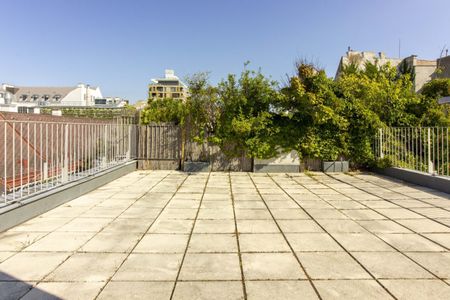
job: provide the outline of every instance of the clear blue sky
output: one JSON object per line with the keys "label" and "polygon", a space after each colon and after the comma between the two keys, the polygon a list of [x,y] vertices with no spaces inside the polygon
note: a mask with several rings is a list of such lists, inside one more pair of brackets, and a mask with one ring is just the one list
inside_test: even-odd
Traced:
{"label": "clear blue sky", "polygon": [[279,81],[285,79],[285,74],[293,72],[293,62],[298,58],[306,58],[318,61],[326,70],[329,76],[334,75],[340,56],[344,54],[348,45],[357,50],[385,51],[388,56],[398,56],[398,41],[400,37],[402,56],[416,54],[423,58],[436,58],[445,44],[450,48],[450,0],[372,0],[326,0],[305,1],[297,0],[173,0],[166,1],[106,0],[0,0],[1,14],[0,81],[20,85],[75,85],[80,82],[101,86],[104,96],[121,96],[133,101],[147,98],[147,85],[151,78],[161,76],[166,68],[173,68],[180,77],[200,71],[210,71],[212,83],[216,83],[230,73],[239,73],[248,59],[253,68],[261,68],[263,73]]}

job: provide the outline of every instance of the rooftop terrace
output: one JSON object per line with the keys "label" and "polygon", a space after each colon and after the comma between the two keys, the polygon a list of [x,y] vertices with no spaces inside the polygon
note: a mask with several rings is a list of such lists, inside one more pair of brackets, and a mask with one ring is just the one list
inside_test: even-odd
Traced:
{"label": "rooftop terrace", "polygon": [[210,173],[187,174],[173,171],[136,171],[40,216],[0,234],[0,299],[46,299],[54,297],[69,299],[342,299],[450,299],[450,195],[417,186],[411,186],[370,174],[308,174]]}

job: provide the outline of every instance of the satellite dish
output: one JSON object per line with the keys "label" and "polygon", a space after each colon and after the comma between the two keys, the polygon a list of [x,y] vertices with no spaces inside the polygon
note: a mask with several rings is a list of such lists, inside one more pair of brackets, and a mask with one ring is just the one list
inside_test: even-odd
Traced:
{"label": "satellite dish", "polygon": [[440,98],[438,101],[439,104],[445,104],[450,103],[450,96],[448,96],[446,97]]}

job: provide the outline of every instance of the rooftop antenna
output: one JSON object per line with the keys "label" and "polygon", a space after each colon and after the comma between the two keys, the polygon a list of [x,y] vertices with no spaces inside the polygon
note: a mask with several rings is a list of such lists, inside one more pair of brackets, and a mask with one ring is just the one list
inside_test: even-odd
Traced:
{"label": "rooftop antenna", "polygon": [[448,48],[447,50],[446,45],[444,45],[440,53],[440,58],[442,58],[444,53],[445,50],[445,56],[447,56],[448,52]]}
{"label": "rooftop antenna", "polygon": [[401,56],[401,40],[399,37],[398,44],[398,57],[400,60]]}

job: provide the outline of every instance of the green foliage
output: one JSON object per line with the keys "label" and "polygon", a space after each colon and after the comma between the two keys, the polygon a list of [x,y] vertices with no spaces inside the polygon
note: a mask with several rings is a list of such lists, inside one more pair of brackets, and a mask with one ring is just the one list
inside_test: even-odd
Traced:
{"label": "green foliage", "polygon": [[146,108],[141,111],[141,123],[145,125],[151,123],[159,123],[172,122],[180,125],[184,125],[186,119],[187,111],[186,104],[179,100],[174,99],[170,98],[164,98],[162,99],[158,98],[156,99],[150,99]]}
{"label": "green foliage", "polygon": [[229,156],[240,156],[245,153],[251,157],[262,158],[266,158],[274,156],[276,152],[276,145],[275,140],[278,129],[273,123],[273,113],[271,110],[271,104],[279,98],[279,94],[276,88],[276,82],[271,81],[258,71],[258,72],[245,69],[237,79],[235,75],[229,75],[227,79],[221,82],[218,87],[219,101],[219,115],[217,127],[213,141],[221,146],[222,150]]}
{"label": "green foliage", "polygon": [[347,138],[346,132],[348,123],[342,116],[343,109],[345,108],[343,101],[336,96],[333,90],[334,82],[328,78],[323,70],[316,69],[312,64],[306,63],[300,63],[297,67],[297,74],[290,79],[289,85],[282,90],[283,96],[277,104],[277,108],[280,113],[278,118],[277,123],[280,128],[280,141],[282,141],[282,147],[287,150],[297,150],[301,157],[319,158],[326,160],[335,160],[340,156],[346,154],[347,150],[346,142]]}

